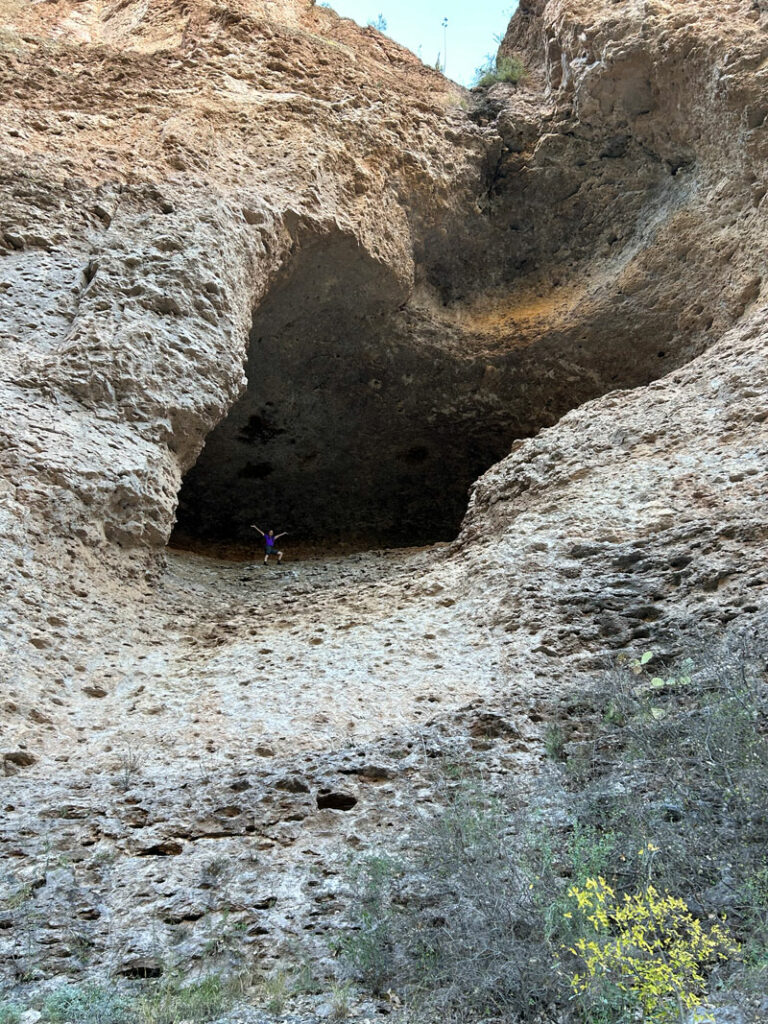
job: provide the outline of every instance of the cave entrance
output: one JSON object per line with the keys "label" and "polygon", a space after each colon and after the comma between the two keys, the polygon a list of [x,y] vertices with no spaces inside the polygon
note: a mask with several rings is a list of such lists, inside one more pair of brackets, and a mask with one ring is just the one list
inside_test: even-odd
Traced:
{"label": "cave entrance", "polygon": [[286,274],[255,311],[249,346],[246,391],[208,437],[199,458],[183,479],[172,546],[200,548],[252,544],[258,539],[248,525],[291,531],[291,543],[367,548],[423,545],[452,539],[458,531],[472,481],[507,452],[517,431],[498,398],[482,388],[485,366],[465,357],[436,332],[414,331],[403,306],[406,298],[401,285],[384,265],[365,254],[354,239],[341,235],[311,239],[299,247]]}

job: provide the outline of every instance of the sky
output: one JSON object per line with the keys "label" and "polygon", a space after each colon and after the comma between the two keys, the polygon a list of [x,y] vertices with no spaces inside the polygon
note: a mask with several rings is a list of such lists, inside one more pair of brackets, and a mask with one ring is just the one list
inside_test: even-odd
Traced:
{"label": "sky", "polygon": [[[387,22],[386,34],[414,52],[427,64],[434,66],[439,53],[441,64],[447,60],[444,70],[447,76],[463,85],[471,86],[475,71],[490,53],[495,55],[498,44],[494,36],[504,34],[511,15],[517,4],[516,0],[404,0],[326,0],[326,4],[343,16],[351,18],[363,25],[376,21],[380,14]],[[444,31],[442,24],[445,17],[448,23]]]}

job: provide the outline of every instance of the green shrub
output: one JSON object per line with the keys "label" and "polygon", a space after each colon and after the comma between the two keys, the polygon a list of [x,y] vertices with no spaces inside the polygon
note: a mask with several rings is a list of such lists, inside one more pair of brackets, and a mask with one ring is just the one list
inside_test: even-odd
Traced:
{"label": "green shrub", "polygon": [[[93,983],[63,986],[47,997],[42,1008],[42,1020],[47,1024],[177,1024],[180,1020],[201,1024],[222,1015],[232,1003],[235,992],[235,983],[224,982],[216,976],[209,976],[198,981],[184,984],[179,976],[167,976],[143,996],[132,997],[107,987]],[[0,1024],[17,1024],[12,1016],[6,1022],[0,1014]]]}
{"label": "green shrub", "polygon": [[393,964],[395,935],[399,929],[399,912],[395,896],[397,881],[402,872],[399,861],[389,856],[371,855],[358,862],[353,869],[351,880],[357,899],[353,917],[354,926],[337,940],[335,952],[339,953],[351,967],[356,976],[363,978],[376,994],[383,992],[389,984]]}
{"label": "green shrub", "polygon": [[133,1001],[112,989],[93,983],[79,985],[67,985],[57,990],[47,997],[42,1008],[43,1021],[52,1024],[136,1024],[138,1017],[137,1010]]}
{"label": "green shrub", "polygon": [[745,924],[750,917],[754,925],[759,915],[759,881],[768,829],[764,798],[768,782],[768,696],[763,680],[765,659],[764,642],[754,636],[745,645],[742,637],[701,654],[696,672],[687,658],[677,671],[635,670],[615,676],[609,699],[621,711],[614,722],[603,721],[595,730],[590,757],[595,765],[597,748],[612,747],[612,757],[574,795],[579,818],[611,827],[626,837],[625,845],[633,846],[649,835],[662,850],[656,868],[660,882],[672,892],[696,887],[693,894],[701,912],[719,912],[723,887],[734,895],[729,908]]}
{"label": "green shrub", "polygon": [[[768,688],[765,684],[768,632],[760,622],[749,635],[736,635],[698,653],[696,670],[688,658],[677,666],[647,652],[607,677],[607,686],[579,692],[546,715],[553,722],[544,739],[550,754],[541,788],[526,805],[509,786],[466,783],[444,775],[440,811],[427,821],[416,822],[400,847],[360,862],[350,879],[351,926],[336,944],[349,973],[380,994],[392,989],[423,1021],[535,1020],[556,1018],[586,1024],[628,1024],[643,1012],[649,1024],[682,1017],[705,992],[713,956],[718,963],[719,981],[762,992],[768,975],[768,871],[764,852],[768,831]],[[589,934],[569,903],[598,878],[612,899],[602,934]],[[651,901],[645,939],[660,956],[612,940],[636,926]],[[742,944],[742,955],[735,959],[730,936],[698,925],[727,913],[733,941]],[[580,742],[565,742],[564,735],[576,732]],[[672,975],[666,968],[680,954]],[[587,987],[573,985],[577,974]]]}
{"label": "green shrub", "polygon": [[364,860],[354,878],[355,905],[359,908],[354,928],[340,941],[340,950],[353,974],[379,993],[392,989],[423,1016],[448,1021],[460,1014],[466,1020],[513,1013],[532,1021],[558,991],[567,999],[567,980],[551,970],[551,962],[541,942],[545,922],[532,890],[527,866],[522,866],[514,843],[511,816],[481,787],[460,784],[446,806],[412,842],[410,855],[399,860],[385,856]]}
{"label": "green shrub", "polygon": [[311,963],[305,960],[301,965],[287,969],[276,969],[261,978],[258,985],[258,1004],[266,1009],[271,1015],[280,1016],[294,999],[309,995],[320,995],[327,989],[323,981],[317,977]]}
{"label": "green shrub", "polygon": [[149,1024],[176,1024],[180,1021],[185,1021],[203,1024],[220,1016],[232,1005],[236,991],[235,982],[226,982],[216,975],[210,975],[200,980],[186,983],[178,976],[169,976],[156,986],[153,992],[142,1000],[142,1020]]}
{"label": "green shrub", "polygon": [[546,726],[544,741],[547,754],[549,758],[555,761],[560,761],[564,759],[565,736],[562,727],[556,722],[551,722]]}
{"label": "green shrub", "polygon": [[264,979],[260,988],[261,1001],[269,1013],[278,1016],[282,1015],[292,994],[292,986],[288,974],[282,970],[277,970]]}
{"label": "green shrub", "polygon": [[488,88],[496,83],[503,82],[518,84],[526,78],[526,70],[522,62],[516,57],[505,57],[489,58],[485,65],[477,69],[474,84],[474,88]]}
{"label": "green shrub", "polygon": [[22,1010],[21,1006],[15,1002],[2,1001],[0,1004],[0,1024],[19,1024],[21,1016]]}
{"label": "green shrub", "polygon": [[347,984],[334,984],[331,988],[331,1011],[332,1019],[337,1020],[343,1020],[350,1016],[351,1009],[350,1005],[351,993],[351,987]]}

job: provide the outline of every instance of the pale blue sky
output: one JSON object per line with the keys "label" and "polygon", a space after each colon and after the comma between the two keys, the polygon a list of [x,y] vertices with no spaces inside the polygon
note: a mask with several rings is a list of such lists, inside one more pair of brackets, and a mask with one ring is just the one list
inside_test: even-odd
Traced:
{"label": "pale blue sky", "polygon": [[[445,44],[447,35],[447,65],[445,71],[448,77],[464,85],[471,85],[475,69],[482,64],[487,54],[495,53],[497,46],[494,35],[504,33],[512,13],[517,4],[517,0],[406,0],[328,0],[327,4],[343,16],[351,18],[363,25],[376,20],[381,13],[387,23],[386,35],[414,51],[426,64],[434,65],[439,52],[441,63],[445,57]],[[445,35],[442,24],[444,18],[449,19]]]}

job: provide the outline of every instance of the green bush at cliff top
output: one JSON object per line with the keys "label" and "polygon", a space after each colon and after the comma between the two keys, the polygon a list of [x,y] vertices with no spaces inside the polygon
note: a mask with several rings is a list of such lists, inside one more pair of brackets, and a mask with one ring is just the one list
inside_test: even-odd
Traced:
{"label": "green bush at cliff top", "polygon": [[490,60],[483,66],[477,70],[474,87],[481,88],[487,88],[497,83],[502,82],[517,84],[524,79],[526,72],[523,64],[517,57],[501,57]]}

